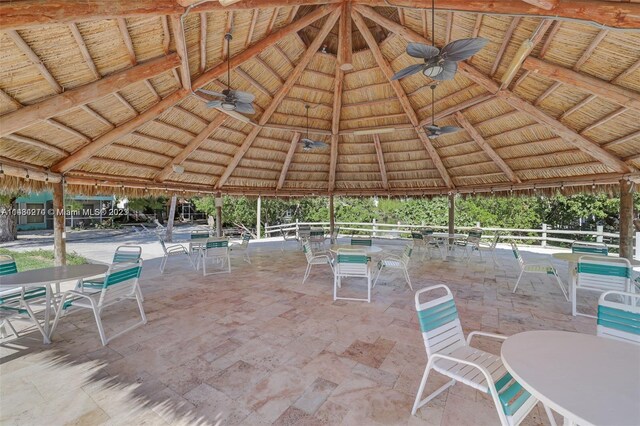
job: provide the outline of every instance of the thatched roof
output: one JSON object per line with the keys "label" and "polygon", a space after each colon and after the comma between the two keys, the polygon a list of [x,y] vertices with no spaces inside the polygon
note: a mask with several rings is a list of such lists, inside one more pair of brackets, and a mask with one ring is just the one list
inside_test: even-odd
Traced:
{"label": "thatched roof", "polygon": [[[640,4],[582,0],[595,23],[573,19],[586,17],[570,5],[575,0],[559,0],[557,9],[548,11],[519,1],[509,1],[504,15],[451,0],[438,1],[435,22],[435,44],[440,47],[453,40],[477,36],[489,39],[487,47],[461,65],[454,80],[442,82],[435,90],[435,120],[438,125],[456,125],[464,130],[429,140],[423,126],[431,122],[432,81],[420,74],[390,83],[390,74],[418,61],[404,53],[408,41],[431,42],[431,10],[412,7],[421,2],[406,0],[390,2],[404,7],[390,7],[383,1],[246,1],[224,8],[215,0],[194,7],[180,20],[185,8],[172,0],[130,2],[114,0],[94,9],[69,0],[57,1],[55,14],[42,2],[27,0],[1,4],[0,65],[0,188],[35,187],[65,178],[71,192],[112,192],[114,187],[137,191],[179,191],[293,195],[346,194],[427,194],[539,188],[613,183],[622,178],[638,179],[640,164]],[[226,86],[226,56],[231,57],[231,88],[254,93],[256,114],[244,117],[207,108],[203,99],[190,91],[202,88],[219,91]],[[309,136],[330,145],[305,152],[297,141],[306,135],[305,105],[309,103]],[[225,52],[224,33],[232,28],[231,52]],[[171,165],[180,163],[185,171],[178,175]]]}

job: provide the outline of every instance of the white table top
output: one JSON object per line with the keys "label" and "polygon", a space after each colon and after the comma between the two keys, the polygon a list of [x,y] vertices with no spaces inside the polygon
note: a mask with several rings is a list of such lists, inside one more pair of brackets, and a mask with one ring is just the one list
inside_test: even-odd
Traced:
{"label": "white table top", "polygon": [[453,234],[445,233],[433,233],[432,236],[440,238],[453,238],[457,239],[461,238],[465,238],[469,235],[465,234],[461,234],[457,233]]}
{"label": "white table top", "polygon": [[565,417],[582,425],[640,425],[640,346],[602,337],[578,333],[558,331],[529,331],[509,337],[502,345],[501,354],[505,367],[522,386],[542,402]]}
{"label": "white table top", "polygon": [[[569,262],[577,263],[580,257],[585,256],[599,256],[598,254],[580,253],[552,253],[552,257],[557,259]],[[630,262],[631,266],[640,266],[640,261],[636,260],[631,260]],[[610,258],[619,259],[619,256],[615,255],[606,256]],[[605,256],[601,255],[602,257],[606,257]]]}
{"label": "white table top", "polygon": [[364,250],[368,254],[373,254],[381,252],[382,248],[374,245],[370,246],[358,245],[338,244],[330,245],[330,249],[332,252],[336,252],[340,249],[349,249]]}
{"label": "white table top", "polygon": [[84,264],[82,265],[69,265],[30,270],[4,276],[0,276],[0,287],[8,288],[36,286],[60,282],[76,280],[106,273],[109,266],[97,264]]}

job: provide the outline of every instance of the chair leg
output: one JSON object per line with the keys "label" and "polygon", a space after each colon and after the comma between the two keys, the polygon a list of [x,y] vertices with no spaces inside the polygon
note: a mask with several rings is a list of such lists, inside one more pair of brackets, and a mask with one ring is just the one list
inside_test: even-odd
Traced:
{"label": "chair leg", "polygon": [[445,390],[454,384],[455,384],[455,380],[452,380],[435,391],[422,401],[421,397],[424,391],[431,368],[431,361],[429,361],[425,369],[419,388],[418,392],[415,399],[411,414],[414,416],[419,408],[426,404]]}
{"label": "chair leg", "polygon": [[408,272],[408,271],[405,267],[404,272],[405,278],[407,282],[407,283],[412,291],[413,291],[412,285],[410,279]]}
{"label": "chair leg", "polygon": [[560,278],[557,273],[558,272],[554,270],[554,275],[559,286],[566,300],[569,301],[569,296],[568,298],[567,292],[564,286],[564,284]]}
{"label": "chair leg", "polygon": [[521,270],[520,274],[516,283],[512,292],[513,293],[515,293],[519,284],[520,281],[523,275],[524,271],[525,270]]}
{"label": "chair leg", "polygon": [[379,277],[384,266],[380,266],[378,270],[375,277],[373,284],[373,286],[374,288],[376,284]]}
{"label": "chair leg", "polygon": [[166,254],[161,261],[160,268],[161,274],[163,273],[166,266],[166,264],[168,257]]}
{"label": "chair leg", "polygon": [[338,278],[337,276],[334,272],[334,295],[333,300],[335,301],[337,300],[337,296]]}
{"label": "chair leg", "polygon": [[549,422],[551,426],[557,426],[555,419],[551,410],[546,404],[543,404],[544,409],[547,415]]}
{"label": "chair leg", "polygon": [[367,301],[369,304],[371,300],[371,293],[372,285],[370,273],[367,277],[367,288],[368,292]]}
{"label": "chair leg", "polygon": [[304,284],[310,273],[311,265],[312,264],[308,263],[302,282],[302,284]]}
{"label": "chair leg", "polygon": [[101,340],[103,347],[107,345],[108,341],[105,334],[98,309],[94,306],[92,310],[93,310],[94,315]]}
{"label": "chair leg", "polygon": [[577,295],[577,290],[575,286],[573,286],[572,290],[571,288],[572,294],[571,300],[572,306],[572,314],[573,316],[577,316],[577,299],[576,301]]}

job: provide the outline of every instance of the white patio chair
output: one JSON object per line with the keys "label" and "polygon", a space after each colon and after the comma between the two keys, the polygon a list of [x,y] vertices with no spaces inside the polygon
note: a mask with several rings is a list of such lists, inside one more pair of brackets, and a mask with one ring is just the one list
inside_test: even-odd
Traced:
{"label": "white patio chair", "polygon": [[454,241],[454,247],[461,249],[464,249],[465,256],[467,264],[469,262],[474,252],[476,252],[482,261],[482,254],[480,250],[481,236],[482,238],[483,230],[480,228],[473,228],[470,229],[466,238],[462,239],[458,239]]}
{"label": "white patio chair", "polygon": [[[430,259],[432,259],[432,251],[436,251],[437,254],[440,258],[445,259],[445,248],[443,244],[442,245],[443,240],[433,237],[434,230],[430,228],[422,230],[422,232],[426,253],[428,253]],[[424,260],[424,254],[423,257]]]}
{"label": "white patio chair", "polygon": [[247,233],[244,233],[240,242],[232,242],[230,246],[230,251],[243,252],[243,260],[251,265],[251,260],[249,254],[249,242],[251,238],[251,234]]}
{"label": "white patio chair", "polygon": [[289,234],[289,231],[285,231],[281,228],[280,227],[279,231],[283,239],[282,242],[281,247],[281,251],[284,251],[286,243],[290,241],[297,241],[297,238],[295,234]]}
{"label": "white patio chair", "polygon": [[[139,279],[142,268],[142,259],[135,262],[127,263],[115,263],[109,268],[101,292],[89,294],[74,290],[64,292],[57,308],[54,322],[51,329],[52,337],[61,318],[74,311],[72,308],[89,309],[93,311],[102,344],[106,346],[111,340],[147,322],[140,294]],[[135,300],[138,306],[141,320],[107,338],[102,322],[101,315],[104,309],[111,306],[128,300]]]}
{"label": "white patio chair", "polygon": [[591,255],[595,255],[608,256],[608,247],[603,243],[596,243],[575,241],[572,244],[572,253],[582,253]]}
{"label": "white patio chair", "polygon": [[422,252],[422,259],[423,261],[428,250],[427,241],[422,233],[418,232],[411,232],[411,237],[414,250]]}
{"label": "white patio chair", "polygon": [[312,228],[310,231],[310,235],[309,240],[313,249],[317,251],[324,251],[324,245],[326,238],[324,233],[324,229],[320,228]]}
{"label": "white patio chair", "polygon": [[[372,275],[369,259],[364,249],[338,249],[334,264],[334,300],[343,300],[366,301],[370,304],[372,283],[371,281]],[[367,298],[358,298],[340,297],[337,295],[338,289],[342,283],[342,278],[349,277],[365,278],[367,283]]]}
{"label": "white patio chair", "polygon": [[513,254],[517,261],[520,268],[520,274],[512,292],[515,293],[522,277],[525,273],[529,273],[553,275],[566,300],[569,301],[567,293],[563,283],[558,274],[557,270],[549,262],[531,263],[525,263],[519,252],[518,248],[515,242],[511,241],[511,245]]}
{"label": "white patio chair", "polygon": [[310,237],[311,232],[311,228],[310,225],[298,225],[297,234],[297,239],[300,246],[301,247],[303,246],[305,241],[307,241]]}
{"label": "white patio chair", "polygon": [[180,257],[185,256],[188,260],[191,266],[195,268],[194,262],[186,248],[180,244],[167,245],[161,237],[158,238],[160,242],[164,253],[163,259],[161,261],[160,267],[161,273],[163,273],[169,258],[174,257]]}
{"label": "white patio chair", "polygon": [[[229,245],[229,240],[225,237],[219,238],[215,237],[207,239],[206,246],[199,253],[197,268],[199,268],[200,262],[202,262],[203,276],[221,273],[231,273],[231,267]],[[207,260],[211,260],[220,265],[220,269],[216,272],[207,273]]]}
{"label": "white patio chair", "polygon": [[[135,262],[141,258],[142,248],[141,246],[128,246],[118,246],[115,251],[112,260],[112,264],[119,263],[126,263]],[[91,289],[99,291],[102,287],[104,282],[104,276],[100,277],[84,280],[79,280],[75,290],[83,291],[86,289]]]}
{"label": "white patio chair", "polygon": [[413,244],[407,244],[401,256],[390,254],[378,261],[377,266],[378,270],[373,283],[374,288],[383,269],[398,269],[402,271],[405,279],[411,290],[413,290],[408,272],[408,266],[413,250]]}
{"label": "white patio chair", "polygon": [[190,233],[190,241],[188,247],[189,254],[193,257],[197,257],[200,253],[200,249],[203,247],[207,240],[210,236],[209,230],[195,230]]}
{"label": "white patio chair", "polygon": [[479,250],[485,250],[490,252],[491,254],[494,265],[498,266],[497,265],[496,251],[497,245],[501,236],[501,232],[496,232],[494,235],[493,240],[492,238],[491,243],[487,243],[483,241],[479,241]]}
{"label": "white patio chair", "polygon": [[[26,289],[22,287],[0,291],[0,337],[7,337],[6,326],[10,328],[15,337],[20,337],[20,335],[14,327],[10,320],[22,320],[32,322],[44,336],[45,334],[40,323],[34,313],[29,304],[38,300],[42,300],[46,295],[46,287],[38,287]],[[15,261],[12,256],[6,255],[0,255],[0,277],[17,273],[17,267]]]}
{"label": "white patio chair", "polygon": [[310,274],[311,269],[313,265],[320,265],[329,264],[333,271],[333,267],[331,259],[326,253],[321,254],[319,253],[317,254],[313,253],[311,245],[309,241],[306,241],[303,246],[303,251],[305,255],[307,261],[307,265],[303,279],[301,284],[305,284],[304,283]]}
{"label": "white patio chair", "polygon": [[[490,395],[495,405],[502,426],[514,426],[519,424],[539,401],[527,392],[507,371],[503,365],[500,356],[494,355],[470,346],[472,338],[477,335],[504,340],[507,336],[477,331],[471,332],[465,339],[454,300],[450,289],[444,285],[436,285],[418,291],[415,295],[415,302],[428,360],[412,410],[412,415],[416,414],[417,410],[454,384],[459,382]],[[450,378],[449,382],[432,393],[423,400],[422,397],[431,369]],[[445,289],[446,295],[421,303],[420,296],[438,289]]]}
{"label": "white patio chair", "polygon": [[[597,335],[614,339],[638,345],[640,345],[640,294],[626,292],[612,291],[607,291],[601,295],[599,299],[597,321]],[[612,298],[612,296],[616,296],[617,301],[606,300]]]}
{"label": "white patio chair", "polygon": [[572,289],[572,316],[580,315],[594,318],[593,315],[584,314],[577,311],[577,294],[578,290],[600,293],[607,291],[632,292],[632,284],[630,279],[632,270],[630,263],[626,258],[616,258],[601,256],[586,255],[579,258],[577,266],[577,277],[575,285]]}

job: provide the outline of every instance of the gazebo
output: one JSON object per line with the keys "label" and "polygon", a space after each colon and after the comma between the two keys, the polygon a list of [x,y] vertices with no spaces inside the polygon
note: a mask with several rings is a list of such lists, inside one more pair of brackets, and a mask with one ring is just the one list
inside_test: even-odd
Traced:
{"label": "gazebo", "polygon": [[[2,60],[0,68],[0,188],[53,189],[55,207],[62,208],[64,191],[79,193],[128,193],[243,194],[257,196],[358,195],[443,195],[543,191],[556,188],[586,190],[606,185],[619,187],[621,198],[621,255],[631,257],[633,183],[640,180],[640,4],[591,0],[435,1],[435,20],[431,19],[431,2],[411,0],[299,0],[232,1],[154,0],[89,2],[26,0],[0,3]],[[483,36],[489,43],[470,59],[460,62],[454,79],[436,82],[420,73],[397,81],[391,78],[397,71],[419,61],[406,54],[407,42],[446,46],[451,40]],[[220,92],[227,87],[255,94],[255,115],[206,106],[212,98],[198,89]],[[459,126],[461,131],[431,138],[426,125]],[[63,215],[56,216],[56,249],[64,256]],[[299,141],[309,137],[327,146],[308,150]],[[227,46],[224,34],[233,35]]]}

